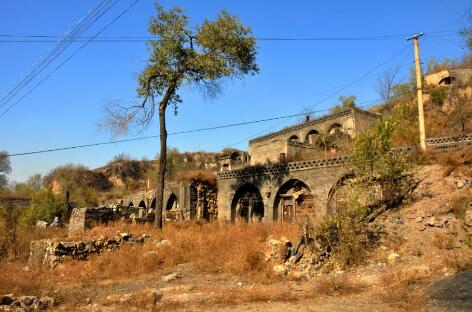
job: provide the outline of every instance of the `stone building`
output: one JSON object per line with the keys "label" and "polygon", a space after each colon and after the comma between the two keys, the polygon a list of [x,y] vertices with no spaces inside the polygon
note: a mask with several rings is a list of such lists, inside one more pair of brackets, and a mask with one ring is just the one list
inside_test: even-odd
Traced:
{"label": "stone building", "polygon": [[380,115],[357,108],[351,108],[337,113],[306,121],[254,139],[249,142],[250,165],[261,165],[294,159],[298,155],[303,154],[305,159],[311,159],[319,149],[315,143],[317,136],[324,134],[340,134],[352,138],[372,125]]}
{"label": "stone building", "polygon": [[[167,183],[164,194],[163,220],[167,221],[188,220],[198,218],[209,220],[215,220],[217,217],[217,193],[216,186],[210,183],[202,181],[185,181],[187,182],[171,183]],[[142,214],[153,214],[156,204],[156,199],[155,190],[151,190],[127,195],[119,202],[120,205],[130,207],[142,208]]]}
{"label": "stone building", "polygon": [[[249,165],[243,168],[223,170],[218,173],[218,219],[223,220],[244,220],[249,222],[268,221],[292,221],[302,219],[307,216],[314,217],[322,217],[330,212],[329,198],[333,192],[333,188],[343,177],[351,174],[351,164],[349,156],[326,157],[315,159],[320,147],[316,143],[319,136],[328,134],[340,138],[352,139],[374,124],[380,115],[356,108],[351,108],[343,111],[300,123],[254,139],[249,142]],[[305,156],[302,161],[290,161],[301,154]]]}
{"label": "stone building", "polygon": [[424,77],[425,87],[433,87],[450,86],[456,83],[463,85],[469,83],[472,76],[472,66],[462,66],[458,67],[454,67],[446,69],[441,70],[437,72],[426,75]]}

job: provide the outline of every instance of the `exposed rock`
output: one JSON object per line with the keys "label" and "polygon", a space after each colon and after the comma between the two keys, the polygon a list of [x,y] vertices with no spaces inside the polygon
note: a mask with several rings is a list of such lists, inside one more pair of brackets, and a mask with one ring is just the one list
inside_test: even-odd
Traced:
{"label": "exposed rock", "polygon": [[431,226],[435,226],[436,220],[436,218],[434,217],[430,217],[427,222],[428,225]]}
{"label": "exposed rock", "polygon": [[36,223],[36,227],[42,228],[46,228],[48,226],[48,222],[42,220],[38,220]]}
{"label": "exposed rock", "polygon": [[85,260],[92,254],[99,254],[105,251],[110,251],[120,247],[121,244],[130,243],[142,243],[145,241],[133,239],[133,236],[127,233],[123,233],[107,239],[102,236],[97,240],[70,242],[58,242],[47,240],[32,241],[30,245],[30,262],[37,265],[46,264],[52,267],[56,266],[66,258],[77,260]]}
{"label": "exposed rock", "polygon": [[391,252],[387,258],[387,260],[390,265],[394,265],[400,262],[401,261],[401,257],[397,253],[393,252],[392,253]]}
{"label": "exposed rock", "polygon": [[11,305],[13,303],[14,299],[13,294],[9,294],[5,295],[0,295],[0,306],[3,305]]}
{"label": "exposed rock", "polygon": [[49,309],[53,307],[55,302],[53,298],[46,296],[40,298],[37,303],[37,308],[41,310],[44,310]]}
{"label": "exposed rock", "polygon": [[22,308],[29,308],[34,304],[37,302],[37,298],[34,296],[19,296],[17,300]]}
{"label": "exposed rock", "polygon": [[162,280],[165,282],[169,282],[174,280],[180,277],[178,275],[177,273],[172,273],[162,277]]}
{"label": "exposed rock", "polygon": [[274,271],[277,276],[281,276],[286,274],[287,272],[287,268],[283,265],[275,265],[273,268]]}
{"label": "exposed rock", "polygon": [[472,209],[471,211],[470,209],[466,211],[464,217],[464,224],[470,227],[472,227]]}

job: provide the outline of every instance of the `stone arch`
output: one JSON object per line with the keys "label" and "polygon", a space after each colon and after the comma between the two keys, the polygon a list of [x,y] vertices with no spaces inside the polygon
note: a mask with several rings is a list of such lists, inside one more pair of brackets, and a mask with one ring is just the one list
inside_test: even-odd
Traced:
{"label": "stone arch", "polygon": [[171,193],[168,198],[165,206],[164,215],[164,219],[168,221],[173,220],[178,220],[179,212],[180,212],[179,205],[177,197],[174,193]]}
{"label": "stone arch", "polygon": [[295,143],[301,142],[300,138],[296,135],[295,134],[291,136],[290,136],[288,140],[290,142],[297,142]]}
{"label": "stone arch", "polygon": [[132,201],[131,200],[128,204],[128,207],[134,207],[134,205]]}
{"label": "stone arch", "polygon": [[341,124],[337,123],[333,123],[333,124],[329,126],[327,133],[330,134],[339,134],[344,132],[343,126]]}
{"label": "stone arch", "polygon": [[259,222],[263,220],[264,216],[264,205],[262,196],[260,191],[258,187],[250,183],[246,183],[240,186],[233,197],[231,205],[231,220],[243,220],[249,222]]}
{"label": "stone arch", "polygon": [[156,198],[154,197],[151,202],[150,209],[155,209],[156,207]]}
{"label": "stone arch", "polygon": [[138,206],[139,207],[146,209],[144,208],[146,208],[146,204],[144,200],[141,200]]}
{"label": "stone arch", "polygon": [[447,76],[443,78],[438,82],[439,87],[440,86],[446,85],[450,85],[453,84],[456,79],[454,79],[456,78],[451,76]]}
{"label": "stone arch", "polygon": [[274,214],[273,219],[279,221],[288,221],[292,222],[296,221],[305,215],[315,215],[316,213],[315,209],[314,196],[308,185],[299,179],[291,178],[280,186],[275,196],[273,212]]}
{"label": "stone arch", "polygon": [[312,129],[306,134],[305,139],[305,143],[312,144],[316,143],[315,142],[316,136],[320,134],[319,133],[316,129]]}
{"label": "stone arch", "polygon": [[351,172],[344,175],[338,179],[330,189],[328,193],[327,204],[327,214],[336,213],[340,213],[340,205],[342,205],[343,195],[343,189],[345,189],[355,177],[355,174]]}

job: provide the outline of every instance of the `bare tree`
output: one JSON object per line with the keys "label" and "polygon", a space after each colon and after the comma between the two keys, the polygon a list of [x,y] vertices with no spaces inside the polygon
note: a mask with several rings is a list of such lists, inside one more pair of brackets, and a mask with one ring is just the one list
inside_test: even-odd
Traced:
{"label": "bare tree", "polygon": [[188,19],[181,8],[175,8],[165,11],[161,6],[156,5],[157,15],[151,18],[149,25],[149,32],[157,38],[149,42],[150,52],[148,64],[138,78],[139,85],[137,90],[138,96],[143,99],[139,105],[124,106],[117,102],[110,103],[105,107],[106,115],[104,124],[110,127],[116,133],[122,133],[128,131],[131,125],[145,130],[152,122],[157,111],[159,119],[160,139],[159,168],[156,195],[155,228],[162,228],[163,195],[165,179],[167,152],[166,110],[169,105],[176,107],[183,101],[177,92],[183,86],[196,86],[206,96],[212,96],[220,91],[220,81],[224,78],[241,78],[247,74],[254,74],[258,72],[258,67],[255,62],[256,56],[256,39],[251,34],[251,29],[240,23],[236,17],[222,11],[214,22],[206,20],[200,25],[194,28],[188,25]]}
{"label": "bare tree", "polygon": [[399,70],[399,67],[395,67],[394,69],[384,72],[381,76],[378,77],[377,82],[377,92],[382,100],[386,105],[388,107],[390,107],[390,102],[391,98],[394,94],[394,86],[396,85],[396,81]]}

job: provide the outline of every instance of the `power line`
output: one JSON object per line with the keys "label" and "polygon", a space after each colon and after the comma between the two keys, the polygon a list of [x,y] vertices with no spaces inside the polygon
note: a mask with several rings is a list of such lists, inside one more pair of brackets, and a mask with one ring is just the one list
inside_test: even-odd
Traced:
{"label": "power line", "polygon": [[82,34],[89,28],[113,6],[117,3],[118,0],[101,0],[90,10],[84,18],[80,19],[66,37],[62,37],[58,44],[49,52],[47,56],[42,59],[39,64],[38,64],[12,89],[0,100],[0,108],[4,106],[26,86],[30,82],[38,75],[46,69],[48,65],[52,63],[56,59],[72,44],[73,40]]}
{"label": "power line", "polygon": [[[63,39],[69,42],[85,42],[92,38],[94,42],[144,42],[158,40],[156,37],[148,36],[106,36],[96,37],[78,36],[73,38],[69,38],[55,35],[35,35],[13,34],[0,34],[0,38],[14,38],[12,39],[0,39],[0,43],[31,43],[54,42],[58,39]],[[394,40],[403,39],[412,34],[401,34],[397,35],[362,36],[344,37],[256,37],[256,40],[261,41],[357,41]],[[453,31],[445,31],[431,32],[427,33],[437,37],[455,35],[460,31],[458,29]]]}
{"label": "power line", "polygon": [[[366,77],[394,59],[398,56],[402,54],[402,53],[411,46],[407,45],[406,46],[381,63],[349,83],[325,97],[323,99],[312,105],[308,108],[312,108],[321,104],[336,95],[337,95],[348,88]],[[263,133],[271,130],[282,125],[287,121],[283,121],[264,130],[244,139],[238,141],[228,146],[233,146],[255,137]],[[403,67],[405,62],[406,58],[409,54],[408,52],[402,64]]]}
{"label": "power line", "polygon": [[[325,109],[321,110],[311,111],[288,115],[277,116],[269,118],[255,120],[229,124],[225,124],[216,126],[193,129],[169,133],[168,136],[178,135],[192,133],[208,131],[241,126],[265,122],[296,117],[329,111],[331,109]],[[134,138],[108,141],[86,144],[55,148],[26,152],[5,155],[2,157],[12,157],[46,153],[67,150],[106,145],[145,140],[150,139],[159,138],[159,135],[152,135],[150,136],[145,136]],[[365,101],[358,104],[361,107],[372,103],[381,101],[383,99],[376,99],[374,100]],[[413,91],[398,95],[400,96],[412,93]]]}
{"label": "power line", "polygon": [[57,66],[46,76],[35,85],[19,99],[11,105],[4,111],[0,114],[0,118],[10,111],[11,109],[19,103],[27,96],[50,77],[54,73],[58,70],[69,61],[84,48],[91,42],[108,28],[120,18],[124,15],[136,5],[140,0],[136,0],[124,10],[116,17],[107,24],[98,32],[86,42],[82,45],[72,54],[61,63]]}

